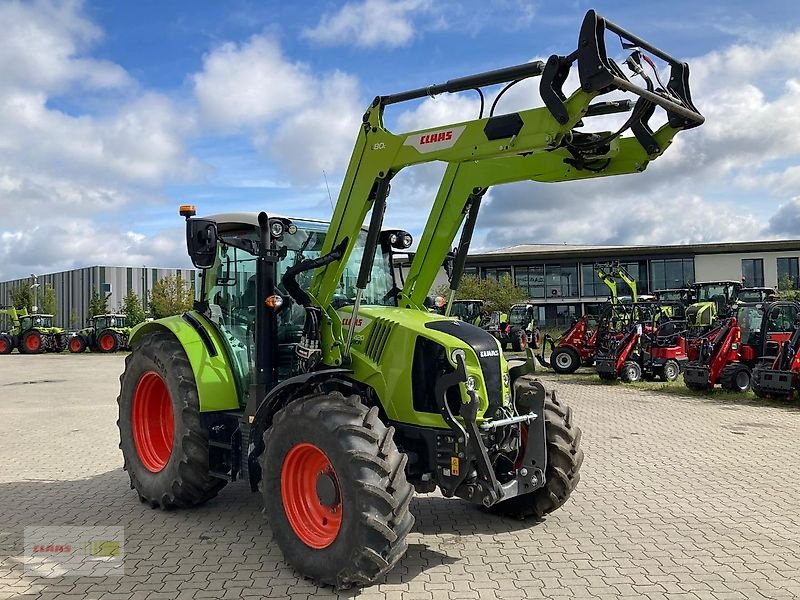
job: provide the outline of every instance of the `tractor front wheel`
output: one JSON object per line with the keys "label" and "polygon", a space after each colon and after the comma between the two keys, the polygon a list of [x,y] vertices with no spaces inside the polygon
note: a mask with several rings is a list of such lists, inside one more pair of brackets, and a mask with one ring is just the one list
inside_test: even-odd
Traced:
{"label": "tractor front wheel", "polygon": [[511,516],[522,519],[533,516],[539,518],[555,510],[564,504],[579,483],[580,477],[580,470],[584,457],[583,451],[580,447],[581,431],[579,427],[573,425],[571,409],[553,397],[545,402],[544,411],[547,457],[547,464],[545,472],[546,482],[544,486],[532,492],[511,498],[494,505],[491,510],[497,513]]}
{"label": "tractor front wheel", "polygon": [[68,348],[71,353],[81,353],[85,351],[87,346],[86,340],[80,335],[74,335],[69,341]]}
{"label": "tractor front wheel", "polygon": [[525,350],[528,346],[528,341],[526,332],[523,330],[518,330],[511,333],[511,345],[513,351],[518,352]]}
{"label": "tractor front wheel", "polygon": [[120,346],[120,340],[117,333],[109,330],[101,333],[97,340],[97,350],[102,353],[116,353]]}
{"label": "tractor front wheel", "polygon": [[627,383],[637,382],[641,380],[642,376],[642,370],[639,364],[633,361],[625,361],[620,369],[620,379]]}
{"label": "tractor front wheel", "polygon": [[575,349],[568,347],[561,347],[553,350],[550,356],[549,360],[552,367],[555,372],[561,374],[571,374],[575,372],[580,365],[580,357]]}
{"label": "tractor front wheel", "polygon": [[721,386],[724,390],[734,392],[745,392],[749,390],[751,386],[751,372],[747,365],[740,363],[733,363],[725,366],[720,377]]}
{"label": "tractor front wheel", "polygon": [[347,397],[336,391],[295,400],[276,414],[272,425],[264,434],[265,450],[262,456],[262,495],[274,537],[283,553],[285,560],[304,576],[339,589],[369,584],[390,570],[406,552],[406,537],[415,522],[409,507],[414,491],[405,476],[406,455],[399,452],[393,440],[394,429],[382,424],[377,406],[369,409],[355,395]]}
{"label": "tractor front wheel", "polygon": [[670,382],[677,380],[677,379],[680,374],[680,366],[678,362],[671,359],[666,361],[661,371],[661,377],[663,381]]}
{"label": "tractor front wheel", "polygon": [[33,330],[24,334],[21,339],[20,349],[22,353],[29,354],[38,354],[42,352],[43,348],[43,340],[39,331]]}
{"label": "tractor front wheel", "polygon": [[13,349],[13,345],[12,341],[9,336],[5,335],[0,335],[0,355],[6,354],[10,354]]}
{"label": "tractor front wheel", "polygon": [[128,472],[132,488],[136,489],[141,500],[154,508],[186,507],[200,504],[215,496],[227,481],[209,475],[208,452],[208,436],[200,421],[199,401],[194,375],[185,352],[179,341],[167,332],[146,335],[126,359],[125,369],[120,378],[119,413],[120,446],[124,459],[124,469]]}

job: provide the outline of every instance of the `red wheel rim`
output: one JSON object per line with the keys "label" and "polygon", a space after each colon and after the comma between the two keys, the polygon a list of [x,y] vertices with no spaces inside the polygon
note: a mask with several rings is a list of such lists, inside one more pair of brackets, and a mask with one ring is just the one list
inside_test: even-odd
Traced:
{"label": "red wheel rim", "polygon": [[81,349],[81,342],[78,338],[73,338],[70,342],[70,350],[73,352],[79,352]]}
{"label": "red wheel rim", "polygon": [[150,371],[141,376],[134,393],[132,409],[132,426],[134,443],[141,463],[151,472],[160,472],[167,464],[171,456],[174,437],[174,419],[170,394],[162,377],[156,372]]}
{"label": "red wheel rim", "polygon": [[9,344],[8,343],[5,339],[0,339],[0,354],[7,352]]}
{"label": "red wheel rim", "polygon": [[37,334],[32,334],[27,337],[25,341],[25,345],[27,350],[34,352],[39,350],[41,346],[41,337]]}
{"label": "red wheel rim", "polygon": [[335,470],[326,455],[315,445],[308,443],[299,443],[290,450],[284,459],[281,472],[281,496],[285,512],[290,525],[302,542],[313,549],[323,549],[332,544],[340,531],[342,519],[342,506],[340,489]]}
{"label": "red wheel rim", "polygon": [[105,334],[100,337],[99,342],[101,349],[105,351],[109,351],[113,348],[114,344],[114,340],[112,334]]}

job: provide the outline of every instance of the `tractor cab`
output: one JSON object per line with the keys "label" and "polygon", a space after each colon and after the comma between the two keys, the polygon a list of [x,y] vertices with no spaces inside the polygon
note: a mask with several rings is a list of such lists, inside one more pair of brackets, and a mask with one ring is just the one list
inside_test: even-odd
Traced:
{"label": "tractor cab", "polygon": [[23,333],[31,329],[38,328],[42,328],[44,329],[53,327],[53,315],[47,314],[32,314],[30,315],[22,316],[19,318],[20,326],[20,333]]}
{"label": "tractor cab", "polygon": [[741,282],[729,281],[700,282],[693,284],[692,288],[694,292],[694,302],[686,310],[686,315],[689,326],[697,332],[712,327],[718,317],[729,316],[732,312],[732,307],[737,302],[739,292],[742,288]]}
{"label": "tractor cab", "polygon": [[127,318],[125,314],[105,314],[103,315],[97,315],[91,318],[90,321],[95,330],[100,331],[110,328],[118,328],[122,329],[127,327],[126,322]]}
{"label": "tractor cab", "polygon": [[695,291],[690,287],[685,287],[681,288],[673,288],[654,291],[654,299],[663,303],[668,303],[673,306],[673,313],[676,318],[686,318],[686,309],[695,302]]}
{"label": "tractor cab", "polygon": [[750,303],[767,302],[777,299],[777,293],[775,289],[770,287],[747,287],[739,290],[737,297],[738,302]]}
{"label": "tractor cab", "polygon": [[467,300],[454,300],[451,307],[450,316],[457,318],[462,321],[473,324],[479,324],[484,310],[484,300],[469,299]]}

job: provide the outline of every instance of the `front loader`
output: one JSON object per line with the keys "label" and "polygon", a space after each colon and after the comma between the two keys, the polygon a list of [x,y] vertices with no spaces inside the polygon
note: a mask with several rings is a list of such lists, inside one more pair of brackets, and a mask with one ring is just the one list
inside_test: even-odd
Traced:
{"label": "front loader", "polygon": [[0,354],[10,354],[15,347],[21,354],[38,354],[44,352],[61,352],[66,349],[67,337],[63,329],[52,326],[53,315],[40,313],[28,314],[27,309],[16,309],[12,307],[0,308],[0,314],[9,315],[13,326],[7,333],[0,333]]}
{"label": "front loader", "polygon": [[764,305],[764,333],[760,338],[761,343],[760,352],[752,371],[752,388],[757,397],[779,400],[792,400],[800,389],[800,302],[781,301]]}
{"label": "front loader", "polygon": [[[214,497],[229,481],[243,479],[261,493],[274,538],[288,563],[304,576],[338,587],[369,584],[388,572],[403,556],[414,520],[411,509],[412,494],[436,491],[506,514],[540,517],[562,506],[577,485],[583,453],[570,409],[533,377],[533,357],[507,362],[496,339],[477,326],[427,310],[426,299],[460,229],[461,233],[450,279],[449,314],[461,275],[483,195],[490,186],[517,181],[557,182],[639,172],[663,153],[678,132],[703,123],[690,98],[687,66],[589,10],[574,53],[453,80],[443,84],[376,98],[366,111],[330,223],[249,213],[232,213],[201,219],[185,206],[187,249],[200,274],[196,307],[182,315],[143,324],[133,330],[119,397],[119,424],[125,467],[141,500],[155,507],[193,506]],[[401,102],[514,82],[539,76],[543,107],[396,134],[383,127],[384,108]],[[387,236],[382,227],[391,178],[405,167],[435,161],[448,165],[401,291],[388,293],[393,281],[385,248],[406,250],[410,235]],[[627,64],[646,86],[633,84],[606,54],[606,29],[636,45]],[[619,132],[582,132],[583,120],[611,112],[630,113]],[[671,65],[670,83],[657,86],[643,68],[644,50]],[[581,86],[568,97],[561,91],[572,65],[577,64]],[[594,102],[599,95],[614,91],[632,92],[639,101]],[[666,110],[666,122],[653,132],[648,123],[657,105]]]}

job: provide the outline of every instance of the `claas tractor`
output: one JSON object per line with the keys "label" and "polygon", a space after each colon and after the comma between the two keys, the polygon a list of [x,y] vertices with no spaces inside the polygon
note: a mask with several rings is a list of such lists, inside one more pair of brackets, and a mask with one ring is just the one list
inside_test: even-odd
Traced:
{"label": "claas tractor", "polygon": [[16,309],[12,307],[0,308],[0,314],[9,315],[13,326],[7,333],[0,333],[0,354],[10,354],[15,347],[22,354],[38,354],[44,352],[61,352],[66,349],[66,335],[63,329],[53,326],[53,315],[36,313],[29,315],[26,309]]}
{"label": "claas tractor", "polygon": [[77,332],[69,339],[68,346],[71,353],[83,353],[87,348],[94,352],[111,353],[127,349],[130,332],[130,328],[126,326],[126,314],[104,314],[91,317],[87,327]]}
{"label": "claas tractor", "polygon": [[[543,350],[537,357],[540,363],[560,374],[572,374],[580,367],[593,365],[596,348],[598,319],[593,315],[585,314],[576,320],[557,340],[546,334],[544,339]],[[595,272],[600,280],[609,288],[609,303],[602,308],[602,316],[609,322],[614,316],[615,307],[620,303],[616,281],[624,281],[630,290],[632,303],[638,301],[637,281],[617,262],[594,265]],[[544,349],[549,345],[551,353],[548,360],[544,355]],[[619,314],[623,317],[628,313],[623,311]]]}
{"label": "claas tractor", "polygon": [[[676,134],[704,122],[690,100],[687,65],[589,10],[573,53],[452,80],[438,85],[377,97],[366,109],[330,223],[256,213],[233,213],[198,219],[193,208],[185,207],[187,251],[200,273],[194,310],[140,325],[132,331],[118,399],[120,443],[130,481],[143,503],[162,508],[196,506],[215,496],[229,481],[246,480],[253,491],[260,491],[275,543],[298,573],[320,583],[343,588],[375,582],[402,558],[413,523],[412,495],[439,490],[445,498],[458,497],[495,512],[522,518],[545,516],[565,503],[578,483],[583,456],[580,431],[567,405],[533,376],[533,355],[507,362],[495,337],[469,323],[428,311],[424,303],[460,230],[449,286],[451,302],[457,292],[482,199],[490,186],[520,181],[561,182],[640,172],[667,149]],[[383,253],[382,226],[392,178],[404,168],[434,161],[445,163],[444,174],[401,291],[387,295],[391,279]],[[399,134],[383,126],[384,109],[399,103],[515,82],[540,77],[538,107]],[[607,31],[638,47],[624,49],[634,82],[606,54]],[[612,113],[628,115],[619,131],[590,131],[592,117]],[[650,55],[667,64],[672,72],[667,86],[657,82],[659,70],[648,71]],[[568,95],[562,91],[571,67],[576,65],[581,86]],[[632,93],[638,101],[596,101],[599,95],[615,91]],[[665,121],[654,130],[648,123],[657,106],[665,109]]]}
{"label": "claas tractor", "polygon": [[512,351],[518,352],[530,347],[534,349],[538,348],[540,340],[540,334],[536,324],[535,313],[536,307],[529,304],[514,304],[508,313],[500,311],[483,312],[479,320],[478,325],[493,335],[500,343],[502,349],[506,350],[510,346]]}
{"label": "claas tractor", "polygon": [[795,303],[740,303],[737,307],[735,316],[721,319],[715,327],[699,338],[699,345],[693,353],[684,373],[684,383],[690,389],[698,391],[713,389],[718,383],[724,390],[744,392],[750,389],[753,369],[763,354],[764,340],[775,348],[789,339],[793,330]]}
{"label": "claas tractor", "polygon": [[629,317],[617,321],[622,324],[622,329],[611,325],[604,328],[602,322],[599,327],[598,347],[595,357],[595,368],[601,379],[610,380],[618,378],[625,382],[634,382],[644,379],[660,379],[667,382],[676,380],[688,361],[686,350],[686,321],[671,319],[672,311],[666,308],[663,304],[655,302],[641,302],[621,305],[618,309],[631,312]]}
{"label": "claas tractor", "polygon": [[731,316],[740,291],[742,287],[741,282],[731,281],[721,281],[717,282],[699,282],[692,285],[694,292],[694,302],[686,310],[686,318],[692,334],[699,335],[713,327],[717,319]]}
{"label": "claas tractor", "polygon": [[764,305],[764,327],[765,334],[761,336],[761,352],[752,371],[752,388],[757,397],[779,400],[792,400],[800,387],[800,305],[796,302],[780,301]]}

